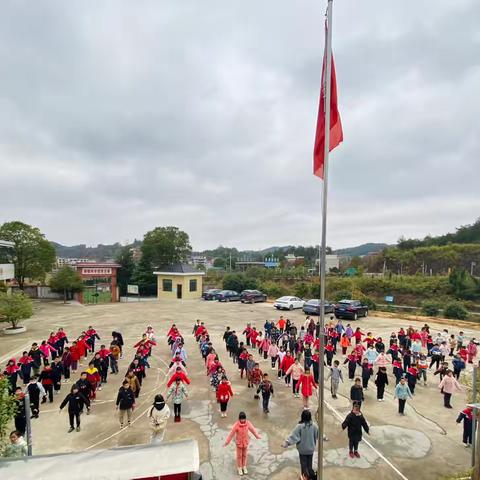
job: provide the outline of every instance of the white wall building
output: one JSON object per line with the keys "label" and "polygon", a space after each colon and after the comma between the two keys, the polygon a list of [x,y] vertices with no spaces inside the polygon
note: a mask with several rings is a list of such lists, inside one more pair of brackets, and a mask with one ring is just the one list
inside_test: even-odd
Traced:
{"label": "white wall building", "polygon": [[[339,259],[338,255],[326,255],[326,270],[327,274],[332,268],[339,268]],[[316,259],[316,265],[318,269],[318,267],[320,263],[319,259]]]}
{"label": "white wall building", "polygon": [[[0,264],[0,281],[5,281],[14,279],[15,275],[14,269],[14,265],[12,264]],[[0,240],[0,248],[4,247],[7,248],[12,248],[14,245],[14,243],[8,241]]]}
{"label": "white wall building", "polygon": [[66,265],[72,266],[73,265],[80,263],[89,263],[93,261],[91,259],[79,258],[65,258],[57,257],[56,261],[57,267],[62,267]]}

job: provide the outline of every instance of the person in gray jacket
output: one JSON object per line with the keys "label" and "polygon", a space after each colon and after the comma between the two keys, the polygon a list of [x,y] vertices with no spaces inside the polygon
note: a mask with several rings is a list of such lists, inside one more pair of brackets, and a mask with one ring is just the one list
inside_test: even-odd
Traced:
{"label": "person in gray jacket", "polygon": [[312,462],[315,451],[319,433],[319,428],[312,420],[311,410],[302,410],[301,419],[298,425],[294,429],[283,445],[284,449],[294,444],[295,444],[299,454],[300,463],[302,475],[307,475],[307,479],[313,472]]}

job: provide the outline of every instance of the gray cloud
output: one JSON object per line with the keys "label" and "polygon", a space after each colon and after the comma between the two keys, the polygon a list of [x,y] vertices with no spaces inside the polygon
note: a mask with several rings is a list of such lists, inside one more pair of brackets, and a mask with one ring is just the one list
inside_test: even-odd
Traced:
{"label": "gray cloud", "polygon": [[[311,174],[323,41],[323,6],[312,0],[298,3],[285,0],[245,1],[117,1],[69,3],[54,1],[5,3],[0,16],[0,166],[3,199],[0,222],[17,218],[38,225],[51,239],[65,243],[104,243],[141,237],[146,230],[158,225],[175,224],[189,232],[194,248],[208,248],[221,243],[250,248],[289,243],[317,244],[320,237],[320,181]],[[434,10],[427,0],[410,5],[376,1],[367,4],[335,2],[334,25],[334,48],[345,142],[331,155],[331,194],[329,200],[329,244],[339,247],[367,241],[395,241],[400,235],[415,236],[441,233],[474,220],[480,210],[478,161],[480,146],[478,125],[480,74],[480,5],[473,0],[437,1]]]}

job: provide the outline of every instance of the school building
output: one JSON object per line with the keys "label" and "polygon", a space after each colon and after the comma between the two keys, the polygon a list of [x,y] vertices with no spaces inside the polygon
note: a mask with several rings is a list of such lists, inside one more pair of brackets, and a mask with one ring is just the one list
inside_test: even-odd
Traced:
{"label": "school building", "polygon": [[201,298],[203,290],[203,277],[205,273],[194,268],[190,265],[182,263],[175,264],[162,267],[157,271],[153,272],[157,277],[157,293],[158,299],[197,299]]}

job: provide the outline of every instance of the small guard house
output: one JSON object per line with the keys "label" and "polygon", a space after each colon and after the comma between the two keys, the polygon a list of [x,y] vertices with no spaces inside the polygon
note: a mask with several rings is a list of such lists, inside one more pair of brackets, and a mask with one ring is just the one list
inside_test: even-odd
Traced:
{"label": "small guard house", "polygon": [[157,277],[157,285],[158,299],[200,299],[203,291],[202,279],[206,273],[195,269],[192,265],[181,263],[160,267],[157,271],[153,272]]}

